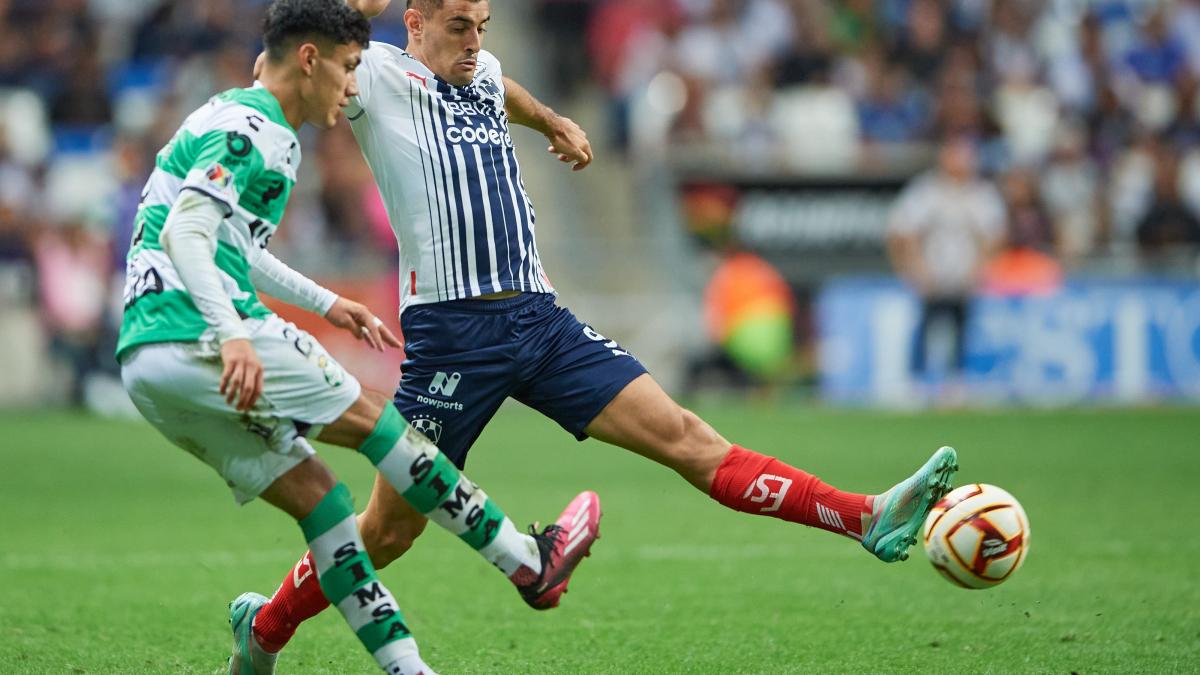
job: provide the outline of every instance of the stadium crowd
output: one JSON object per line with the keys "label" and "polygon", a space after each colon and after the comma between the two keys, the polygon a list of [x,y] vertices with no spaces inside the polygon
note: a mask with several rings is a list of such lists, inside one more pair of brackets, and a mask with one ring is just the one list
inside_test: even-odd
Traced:
{"label": "stadium crowd", "polygon": [[[141,191],[158,151],[189,112],[201,106],[215,92],[248,84],[251,65],[260,48],[259,28],[266,0],[0,0],[0,322],[7,353],[25,353],[29,336],[46,336],[51,352],[73,372],[71,391],[61,393],[80,403],[87,372],[117,370],[111,355],[121,312],[124,260]],[[307,156],[288,217],[303,224],[283,228],[277,245],[310,270],[332,269],[351,258],[358,268],[386,270],[396,246],[383,207],[346,124],[333,133],[319,134],[302,130]],[[374,26],[378,37],[403,40],[403,28],[392,13]],[[41,330],[27,330],[31,315]]]}
{"label": "stadium crowd", "polygon": [[605,88],[612,102],[613,139],[624,148],[655,141],[636,133],[645,111],[666,110],[670,115],[660,139],[671,149],[706,147],[727,164],[767,171],[874,172],[932,162],[933,145],[963,135],[976,143],[981,171],[1006,193],[1014,236],[1068,263],[1115,248],[1149,251],[1200,244],[1200,115],[1200,3],[1195,0],[740,0],[539,0],[541,23],[554,50],[558,89],[568,94],[585,70]]}
{"label": "stadium crowd", "polygon": [[[933,164],[940,144],[966,138],[973,144],[979,176],[1004,198],[1009,243],[1040,252],[1066,268],[1112,254],[1135,260],[1165,255],[1193,273],[1200,237],[1200,0],[528,0],[540,27],[550,102],[602,101],[609,111],[611,144],[633,158],[697,150],[725,166],[764,172],[902,172],[909,176]],[[120,314],[123,262],[142,186],[156,153],[185,115],[217,91],[246,84],[265,0],[0,0],[0,316],[4,345],[28,339],[10,321],[23,308],[75,373],[111,368],[111,339]],[[346,125],[327,135],[304,131],[307,156],[277,245],[283,257],[312,272],[345,268],[388,270],[395,244],[376,190]],[[403,44],[402,12],[390,11],[374,23],[377,38]]]}

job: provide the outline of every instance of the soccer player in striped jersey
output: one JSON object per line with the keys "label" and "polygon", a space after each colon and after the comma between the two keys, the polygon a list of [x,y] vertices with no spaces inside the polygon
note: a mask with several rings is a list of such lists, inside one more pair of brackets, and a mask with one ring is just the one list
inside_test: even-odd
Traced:
{"label": "soccer player in striped jersey", "polygon": [[[728,508],[814,526],[846,536],[886,563],[904,559],[928,510],[947,491],[957,464],[954,450],[941,447],[916,473],[880,495],[845,492],[781,461],[730,443],[699,417],[675,403],[628,352],[559,306],[535,244],[534,211],[523,184],[508,124],[516,122],[547,135],[551,154],[581,170],[593,160],[590,146],[580,127],[535,100],[524,88],[502,74],[499,60],[481,47],[491,12],[489,0],[409,0],[404,16],[409,38],[407,49],[373,42],[359,70],[359,91],[345,111],[380,190],[400,245],[401,317],[407,355],[394,403],[461,468],[472,444],[505,399],[511,397],[547,415],[579,439],[595,438],[630,450],[673,469],[692,485]],[[362,521],[365,543],[380,567],[402,554],[422,531],[426,520],[378,480]],[[326,603],[315,585],[285,581],[264,610],[279,629],[268,636],[275,646],[287,642],[300,622],[322,610]],[[390,0],[348,0],[370,17],[382,12]],[[306,568],[304,557],[288,579]],[[580,527],[569,534],[584,537],[587,529]]]}
{"label": "soccer player in striped jersey", "polygon": [[[304,122],[328,129],[357,90],[354,73],[371,34],[368,19],[339,0],[277,0],[268,9],[263,31],[267,54],[259,82],[252,88],[224,91],[192,114],[161,152],[143,194],[127,264],[124,316],[117,353],[126,390],[141,413],[169,440],[216,469],[241,504],[259,497],[295,518],[311,548],[307,577],[342,614],[381,668],[394,675],[429,674],[393,596],[378,579],[358,529],[349,492],[315,455],[307,437],[358,450],[375,465],[382,480],[412,508],[452,532],[507,575],[527,599],[563,582],[577,560],[558,525],[534,535],[521,534],[495,503],[424,436],[406,423],[384,394],[365,391],[312,337],[270,312],[258,299],[259,290],[318,314],[378,349],[401,344],[365,306],[337,296],[279,261],[265,249],[283,214],[301,157],[296,131]],[[229,672],[243,674],[273,672],[276,658],[253,635],[265,597],[246,593],[230,604],[234,649]],[[595,495],[585,492],[582,502],[595,506]]]}

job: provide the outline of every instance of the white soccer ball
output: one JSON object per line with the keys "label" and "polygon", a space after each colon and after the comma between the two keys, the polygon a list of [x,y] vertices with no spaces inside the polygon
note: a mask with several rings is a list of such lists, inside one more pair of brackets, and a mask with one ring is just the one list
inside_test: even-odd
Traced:
{"label": "white soccer ball", "polygon": [[1030,533],[1028,518],[1019,502],[1005,490],[988,484],[971,484],[956,488],[935,505],[926,519],[924,527],[924,545],[927,556],[934,567],[951,582],[964,588],[977,589],[992,587],[1008,579],[1023,563],[1029,547]]}

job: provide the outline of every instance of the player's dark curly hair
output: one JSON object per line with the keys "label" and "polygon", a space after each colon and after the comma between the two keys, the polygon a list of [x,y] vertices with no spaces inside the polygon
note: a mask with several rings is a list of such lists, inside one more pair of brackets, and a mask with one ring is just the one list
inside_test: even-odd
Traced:
{"label": "player's dark curly hair", "polygon": [[348,6],[344,0],[276,0],[268,7],[263,25],[263,40],[269,59],[276,62],[283,57],[288,47],[298,40],[309,40],[322,38],[334,44],[344,44],[357,43],[364,48],[368,46],[371,30],[369,21],[364,15]]}

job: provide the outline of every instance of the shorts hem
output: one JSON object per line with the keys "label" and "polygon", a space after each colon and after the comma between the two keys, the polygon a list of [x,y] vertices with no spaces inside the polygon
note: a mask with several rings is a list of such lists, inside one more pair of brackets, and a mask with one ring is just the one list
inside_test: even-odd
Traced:
{"label": "shorts hem", "polygon": [[636,371],[630,370],[625,373],[626,377],[614,381],[596,397],[597,405],[592,412],[582,418],[582,424],[568,426],[564,424],[563,428],[575,436],[577,441],[581,442],[591,438],[584,431],[603,411],[626,388],[635,380],[649,372],[643,366]]}

